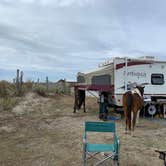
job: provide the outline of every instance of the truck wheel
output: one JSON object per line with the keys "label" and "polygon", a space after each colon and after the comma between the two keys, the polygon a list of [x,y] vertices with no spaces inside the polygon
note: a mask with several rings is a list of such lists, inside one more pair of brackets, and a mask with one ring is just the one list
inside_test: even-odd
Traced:
{"label": "truck wheel", "polygon": [[157,113],[157,109],[155,105],[151,104],[147,107],[147,114],[151,116],[153,116]]}

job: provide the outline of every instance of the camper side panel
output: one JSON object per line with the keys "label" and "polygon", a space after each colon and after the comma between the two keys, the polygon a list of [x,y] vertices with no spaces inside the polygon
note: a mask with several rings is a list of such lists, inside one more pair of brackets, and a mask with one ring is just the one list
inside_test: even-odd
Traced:
{"label": "camper side panel", "polygon": [[[155,63],[145,61],[145,63],[143,62],[130,62],[130,66],[129,67],[129,62],[127,68],[125,64],[125,59],[121,60],[116,60],[115,58],[114,65],[114,71],[115,83],[114,81],[115,87],[115,95],[116,105],[121,106],[122,106],[122,95],[128,90],[124,88],[126,87],[128,88],[131,86],[135,84],[144,84],[145,86],[145,96],[149,97],[154,96],[160,95],[161,96],[166,96],[166,86],[165,81],[166,83],[166,64],[162,63],[158,63],[154,62]],[[127,84],[127,86],[124,85]]]}

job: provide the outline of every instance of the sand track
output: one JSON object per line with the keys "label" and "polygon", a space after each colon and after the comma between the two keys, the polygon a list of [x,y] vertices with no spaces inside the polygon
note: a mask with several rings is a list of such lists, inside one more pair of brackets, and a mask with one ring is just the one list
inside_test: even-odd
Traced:
{"label": "sand track", "polygon": [[[98,121],[98,108],[95,99],[89,98],[87,101],[87,113],[83,113],[82,110],[75,114],[72,113],[73,103],[73,96],[58,96],[54,98],[44,98],[32,93],[28,93],[22,100],[12,111],[6,111],[0,112],[0,165],[3,166],[76,166],[82,166],[82,134],[84,121],[88,120],[91,121]],[[142,118],[140,122],[140,127],[136,128],[135,137],[124,134],[124,121],[122,120],[116,122],[117,128],[117,132],[120,138],[121,144],[121,165],[126,166],[159,166],[163,163],[158,159],[158,155],[153,151],[156,149],[161,149],[166,150],[166,131],[165,126]],[[111,141],[111,136],[104,135],[100,137],[97,135],[92,135],[93,140],[105,141],[107,142]],[[162,124],[166,123],[162,121]]]}

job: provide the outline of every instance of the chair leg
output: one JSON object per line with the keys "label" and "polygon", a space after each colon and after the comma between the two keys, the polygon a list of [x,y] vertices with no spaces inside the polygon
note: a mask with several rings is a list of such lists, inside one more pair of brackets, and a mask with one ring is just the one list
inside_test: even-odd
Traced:
{"label": "chair leg", "polygon": [[86,157],[86,152],[84,152],[83,155],[83,166],[87,166]]}
{"label": "chair leg", "polygon": [[86,148],[86,144],[84,142],[83,147],[83,156],[82,154],[83,162],[83,166],[86,166],[87,164],[87,159]]}
{"label": "chair leg", "polygon": [[107,160],[113,157],[111,156],[113,155],[109,156],[98,162],[93,166],[97,166],[103,163]]}
{"label": "chair leg", "polygon": [[117,161],[116,164],[118,166],[120,165],[119,161]]}
{"label": "chair leg", "polygon": [[119,160],[119,155],[117,155],[117,159],[114,161],[116,161],[116,165],[119,166],[120,165]]}
{"label": "chair leg", "polygon": [[119,161],[119,159],[116,163],[117,166],[121,165],[120,164]]}

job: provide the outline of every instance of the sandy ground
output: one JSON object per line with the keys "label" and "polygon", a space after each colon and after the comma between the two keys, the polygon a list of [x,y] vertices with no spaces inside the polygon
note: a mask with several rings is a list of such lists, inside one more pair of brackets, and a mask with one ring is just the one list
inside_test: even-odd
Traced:
{"label": "sandy ground", "polygon": [[[98,106],[94,98],[89,98],[87,101],[87,113],[83,113],[83,110],[75,114],[72,113],[73,109],[73,96],[58,96],[54,98],[46,98],[40,97],[32,93],[28,93],[22,100],[12,111],[6,111],[0,112],[0,166],[82,166],[82,137],[84,121],[99,121],[98,116]],[[124,120],[116,120],[117,132],[120,138],[121,145],[120,150],[121,158],[120,163],[124,166],[159,166],[163,164],[158,158],[158,154],[154,151],[157,149],[166,150],[166,121],[153,121],[141,118],[139,127],[135,131],[134,137],[124,133]],[[103,142],[107,142],[111,141],[112,136],[104,135],[92,135],[92,141],[98,140]]]}

